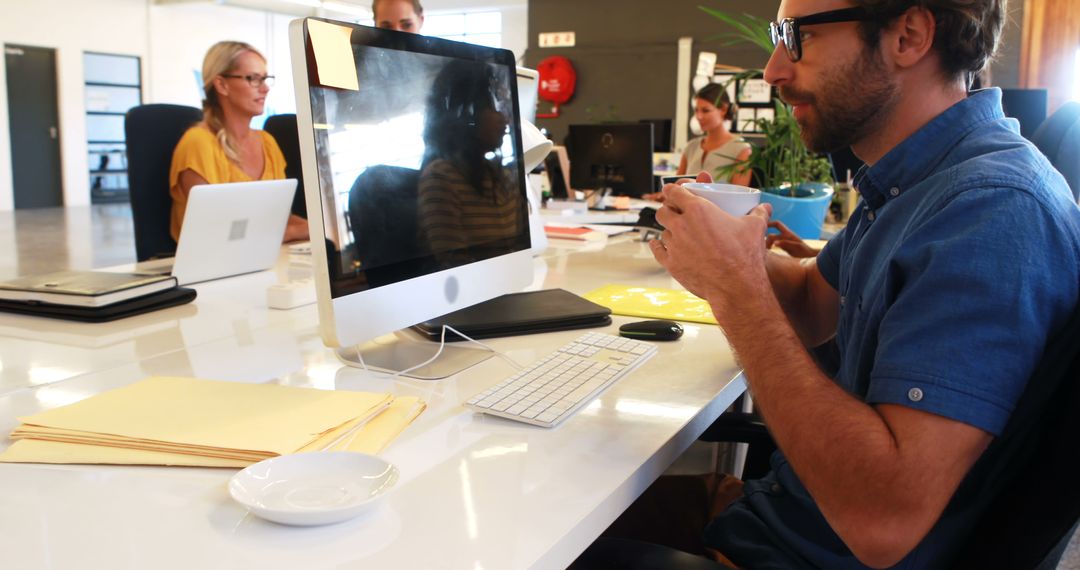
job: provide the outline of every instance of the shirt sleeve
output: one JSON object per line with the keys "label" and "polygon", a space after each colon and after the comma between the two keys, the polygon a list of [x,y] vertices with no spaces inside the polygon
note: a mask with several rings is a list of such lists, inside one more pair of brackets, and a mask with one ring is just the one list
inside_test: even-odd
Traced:
{"label": "shirt sleeve", "polygon": [[191,170],[211,184],[227,182],[227,173],[222,170],[228,168],[228,160],[225,156],[215,135],[201,125],[189,129],[183,136],[174,150],[170,171],[170,188],[174,188],[178,185],[180,174],[186,170]]}
{"label": "shirt sleeve", "polygon": [[816,264],[819,272],[828,284],[836,291],[840,292],[840,282],[839,275],[840,261],[843,249],[843,245],[846,241],[847,231],[847,227],[840,230],[833,238],[827,241],[824,247],[819,253],[816,260]]}
{"label": "shirt sleeve", "polygon": [[[1080,271],[1074,242],[1062,238],[1061,222],[1025,191],[1016,188],[981,188],[960,193],[901,241],[887,268],[895,290],[887,294],[894,299],[876,331],[851,331],[853,335],[877,334],[878,342],[866,402],[903,405],[966,423],[995,435],[1000,434],[1040,358],[1051,333],[1061,328],[1076,302]],[[854,311],[873,311],[859,299],[848,299]],[[822,257],[831,258],[835,248],[826,248]],[[1012,222],[1007,230],[999,226],[1004,219]],[[835,272],[823,270],[823,274],[835,279]]]}

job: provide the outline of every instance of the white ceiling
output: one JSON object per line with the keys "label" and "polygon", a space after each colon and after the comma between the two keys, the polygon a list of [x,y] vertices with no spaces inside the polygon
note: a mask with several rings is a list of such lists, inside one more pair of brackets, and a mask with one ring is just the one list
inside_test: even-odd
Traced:
{"label": "white ceiling", "polygon": [[[370,17],[371,0],[327,0],[324,6],[322,0],[154,0],[155,4],[163,5],[170,4],[215,4],[249,8],[278,13],[301,16],[332,16],[346,13],[355,17]],[[426,14],[445,12],[451,12],[471,10],[527,6],[529,0],[421,0]],[[339,10],[334,5],[345,6]]]}

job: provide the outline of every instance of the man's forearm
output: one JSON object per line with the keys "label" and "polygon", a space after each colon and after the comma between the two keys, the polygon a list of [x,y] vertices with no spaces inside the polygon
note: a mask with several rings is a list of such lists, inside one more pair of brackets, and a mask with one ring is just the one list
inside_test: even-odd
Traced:
{"label": "man's forearm", "polygon": [[835,320],[822,312],[823,303],[813,298],[810,281],[810,272],[818,272],[813,259],[797,259],[769,252],[766,258],[766,268],[773,291],[784,313],[804,345],[809,347],[818,346],[833,336],[835,329]]}

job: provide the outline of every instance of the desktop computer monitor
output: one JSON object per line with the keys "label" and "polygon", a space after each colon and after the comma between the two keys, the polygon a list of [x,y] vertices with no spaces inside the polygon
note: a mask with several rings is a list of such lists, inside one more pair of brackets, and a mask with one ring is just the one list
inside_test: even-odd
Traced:
{"label": "desktop computer monitor", "polygon": [[[301,151],[305,188],[322,341],[347,361],[360,352],[364,365],[399,371],[424,360],[413,352],[433,353],[437,345],[398,334],[396,340],[381,339],[362,352],[356,346],[387,334],[509,292],[519,291],[532,282],[530,242],[514,54],[510,51],[314,18],[293,21],[290,30]],[[453,368],[428,374],[428,378],[455,372]]]}
{"label": "desktop computer monitor", "polygon": [[570,168],[570,183],[573,188],[581,190],[589,189],[607,191],[617,195],[639,197],[653,191],[653,125],[649,123],[618,123],[606,124],[570,125],[567,140]]}
{"label": "desktop computer monitor", "polygon": [[648,123],[653,125],[653,151],[659,153],[669,153],[673,151],[673,123],[672,119],[640,119],[638,123]]}

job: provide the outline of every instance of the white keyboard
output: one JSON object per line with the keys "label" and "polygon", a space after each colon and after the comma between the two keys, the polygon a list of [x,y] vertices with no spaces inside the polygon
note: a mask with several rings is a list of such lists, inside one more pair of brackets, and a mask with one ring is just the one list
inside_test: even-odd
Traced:
{"label": "white keyboard", "polygon": [[655,355],[656,347],[651,343],[599,333],[587,333],[532,364],[523,370],[467,401],[465,406],[476,411],[544,427],[553,427],[572,415],[607,387]]}

